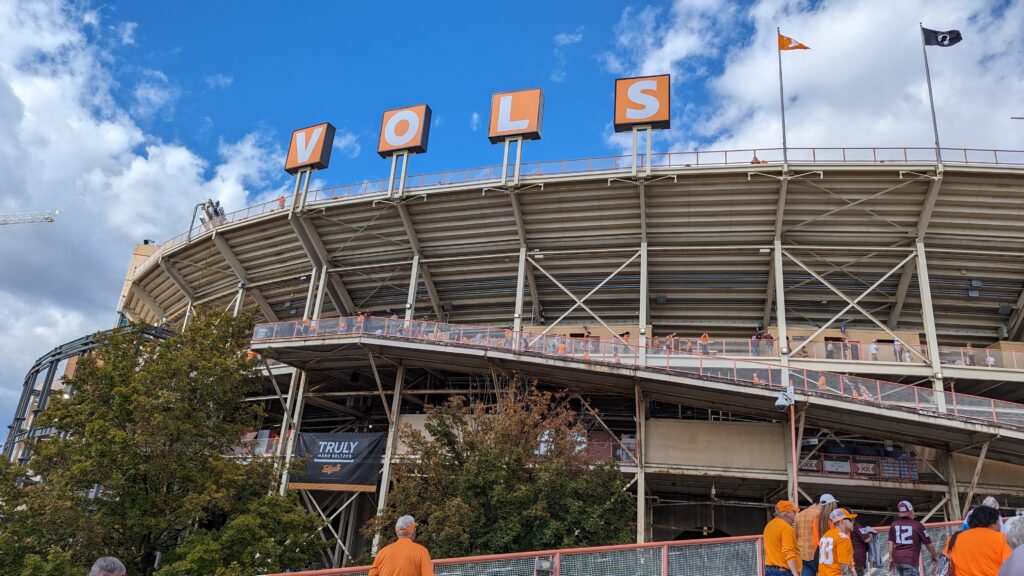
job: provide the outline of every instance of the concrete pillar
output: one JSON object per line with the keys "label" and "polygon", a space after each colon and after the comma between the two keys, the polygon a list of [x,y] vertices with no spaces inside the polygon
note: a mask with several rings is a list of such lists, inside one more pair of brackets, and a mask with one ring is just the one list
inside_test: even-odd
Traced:
{"label": "concrete pillar", "polygon": [[924,327],[927,340],[928,353],[931,364],[933,389],[936,396],[936,407],[941,412],[946,412],[946,406],[941,365],[937,343],[937,338],[930,290],[930,286],[924,244],[920,242],[916,243],[917,256],[917,266],[919,289]]}
{"label": "concrete pillar", "polygon": [[[403,384],[406,370],[404,366],[398,366],[396,374],[394,393],[392,400],[391,413],[392,420],[389,422],[380,489],[378,493],[377,516],[382,514],[386,506],[390,486],[393,455],[397,447],[400,409]],[[381,535],[378,531],[374,536],[370,553],[375,556],[380,546]]]}
{"label": "concrete pillar", "polygon": [[639,337],[638,339],[639,347],[638,361],[641,366],[646,366],[646,345],[650,335],[646,333],[649,320],[648,268],[648,242],[642,241],[640,251],[640,280],[639,325]]}
{"label": "concrete pillar", "polygon": [[406,304],[405,319],[407,321],[413,320],[415,309],[418,285],[418,273],[420,256],[417,252],[413,257],[412,266]]}
{"label": "concrete pillar", "polygon": [[645,471],[646,431],[646,419],[647,415],[646,404],[643,391],[639,383],[635,383],[636,424],[637,492],[636,539],[638,543],[645,543],[647,539],[647,501]]}
{"label": "concrete pillar", "polygon": [[527,249],[525,245],[520,248],[517,277],[515,310],[513,320],[513,329],[515,333],[515,338],[518,340],[522,325],[522,319],[526,276],[527,256]]}

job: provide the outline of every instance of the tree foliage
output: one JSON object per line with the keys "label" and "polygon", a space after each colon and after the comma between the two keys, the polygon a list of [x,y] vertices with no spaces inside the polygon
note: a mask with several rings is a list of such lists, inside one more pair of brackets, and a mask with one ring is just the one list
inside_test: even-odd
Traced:
{"label": "tree foliage", "polygon": [[[253,320],[212,312],[198,315],[184,332],[161,341],[148,339],[136,330],[116,331],[96,352],[80,360],[73,378],[65,382],[73,392],[68,399],[56,395],[40,418],[40,426],[53,426],[63,433],[35,443],[30,475],[42,481],[20,485],[13,480],[19,471],[8,466],[0,470],[0,574],[84,572],[97,556],[117,555],[133,574],[153,573],[158,555],[162,558],[162,573],[179,574],[174,565],[192,558],[203,541],[219,549],[219,563],[204,563],[204,573],[215,574],[219,568],[250,565],[252,553],[261,552],[261,562],[270,569],[293,567],[298,555],[309,559],[320,546],[311,536],[316,524],[294,500],[267,496],[275,482],[271,462],[259,458],[246,462],[223,456],[237,445],[243,433],[257,423],[260,408],[242,400],[258,386],[254,361],[246,354]],[[279,533],[240,529],[248,517],[279,513],[292,516]]]}
{"label": "tree foliage", "polygon": [[468,405],[458,396],[427,412],[426,434],[408,427],[400,432],[407,449],[407,458],[398,465],[385,513],[367,526],[368,534],[379,528],[383,534],[393,538],[393,523],[403,514],[413,514],[418,520],[418,540],[429,548],[435,558],[622,543],[630,542],[635,526],[635,502],[625,489],[627,481],[613,461],[597,462],[580,445],[586,434],[573,411],[556,396],[533,389],[503,393],[496,406]]}

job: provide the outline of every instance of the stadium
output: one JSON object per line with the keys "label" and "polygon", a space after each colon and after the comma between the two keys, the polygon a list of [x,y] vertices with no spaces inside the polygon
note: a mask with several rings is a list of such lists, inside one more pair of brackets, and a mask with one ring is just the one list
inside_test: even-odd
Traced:
{"label": "stadium", "polygon": [[976,496],[995,495],[1009,510],[1024,504],[1024,267],[1024,220],[1019,199],[1024,192],[1024,152],[950,149],[915,148],[789,149],[727,151],[653,154],[531,163],[507,160],[502,166],[408,177],[393,164],[390,179],[310,190],[311,169],[298,169],[294,195],[228,214],[214,209],[182,235],[145,250],[129,272],[119,311],[132,320],[181,329],[197,306],[254,311],[259,317],[252,348],[268,360],[266,394],[252,399],[268,409],[262,430],[253,432],[254,452],[292,456],[294,432],[388,432],[379,488],[365,493],[293,484],[309,507],[324,516],[334,551],[329,562],[339,567],[370,547],[357,530],[386,499],[392,461],[401,457],[398,426],[422,427],[426,407],[456,393],[487,402],[497,390],[529,382],[567,393],[590,429],[585,448],[620,462],[638,502],[637,542],[759,534],[769,502],[796,492],[804,504],[826,491],[876,525],[889,519],[899,499],[912,499],[928,522],[957,520]]}

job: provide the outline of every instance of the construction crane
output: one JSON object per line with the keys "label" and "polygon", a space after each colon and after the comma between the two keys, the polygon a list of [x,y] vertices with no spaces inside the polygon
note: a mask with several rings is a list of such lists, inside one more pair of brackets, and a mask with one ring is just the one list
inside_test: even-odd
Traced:
{"label": "construction crane", "polygon": [[36,223],[40,222],[51,223],[55,221],[55,217],[60,214],[60,210],[43,211],[16,213],[0,213],[0,225],[23,224]]}

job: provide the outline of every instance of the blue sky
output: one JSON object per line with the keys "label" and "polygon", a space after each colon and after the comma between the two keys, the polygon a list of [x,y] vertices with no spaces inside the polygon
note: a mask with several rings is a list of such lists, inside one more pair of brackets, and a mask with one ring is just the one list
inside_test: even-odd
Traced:
{"label": "blue sky", "polygon": [[932,146],[918,23],[939,29],[959,28],[965,40],[955,47],[930,49],[936,104],[944,146],[1024,150],[1024,122],[1008,120],[1023,115],[1024,0],[675,0],[626,2],[394,3],[6,0],[0,6],[0,212],[61,208],[62,214],[54,224],[3,227],[0,236],[0,421],[9,421],[26,371],[36,358],[59,344],[114,325],[116,304],[134,244],[144,239],[164,240],[185,230],[194,204],[213,197],[231,211],[280,194],[290,186],[281,166],[292,129],[330,120],[338,129],[331,166],[317,177],[332,185],[387,177],[389,165],[375,154],[381,114],[390,108],[427,102],[434,111],[429,153],[413,158],[411,174],[500,164],[501,148],[487,142],[485,125],[492,92],[541,87],[546,92],[543,140],[526,145],[525,161],[623,154],[629,137],[611,132],[613,81],[616,77],[672,73],[672,129],[657,133],[655,150],[688,151],[777,147],[780,143],[775,28],[812,48],[785,54],[789,146]]}
{"label": "blue sky", "polygon": [[473,111],[486,120],[491,92],[541,86],[546,92],[545,128],[542,141],[526,147],[529,158],[544,159],[608,154],[603,135],[611,114],[613,73],[607,70],[599,55],[615,50],[614,28],[623,14],[620,4],[609,2],[544,2],[516,3],[513,14],[490,3],[409,3],[394,11],[376,3],[319,3],[298,11],[293,4],[264,4],[259,10],[240,2],[214,2],[181,6],[163,3],[129,3],[109,7],[110,17],[136,22],[135,43],[116,49],[123,81],[118,97],[131,101],[135,83],[144,81],[152,69],[167,75],[166,89],[178,92],[173,111],[161,110],[142,124],[166,140],[180,141],[206,156],[215,156],[218,138],[234,141],[254,130],[262,130],[284,147],[291,129],[327,119],[342,132],[355,134],[362,151],[355,159],[340,153],[324,177],[335,183],[385,176],[389,165],[373,154],[383,110],[423,102],[431,105],[434,115],[429,154],[413,159],[414,171],[432,171],[491,164],[500,161],[501,148],[488,143],[484,129],[471,129]]}

